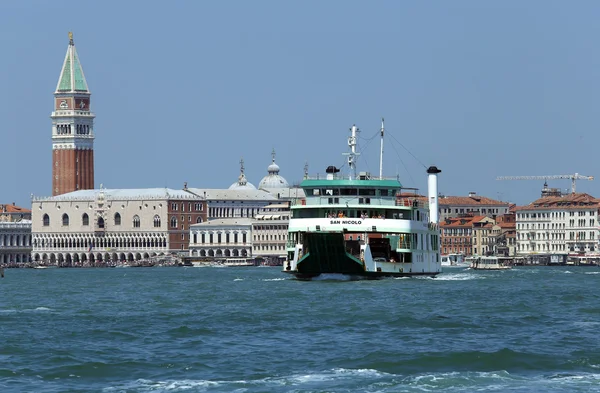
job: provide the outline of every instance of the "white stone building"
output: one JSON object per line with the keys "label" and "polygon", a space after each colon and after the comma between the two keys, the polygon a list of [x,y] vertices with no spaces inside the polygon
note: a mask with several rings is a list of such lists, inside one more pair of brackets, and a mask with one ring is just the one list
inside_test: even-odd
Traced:
{"label": "white stone building", "polygon": [[85,266],[121,262],[146,260],[155,256],[165,255],[187,249],[190,224],[206,221],[206,204],[203,198],[186,191],[163,188],[135,189],[102,189],[96,190],[80,190],[52,197],[32,197],[32,260],[39,263],[64,266]]}
{"label": "white stone building", "polygon": [[549,254],[593,254],[598,253],[598,212],[600,205],[598,200],[587,194],[578,193],[562,196],[550,196],[541,198],[526,206],[516,207],[517,254],[522,255]]}
{"label": "white stone building", "polygon": [[22,220],[17,222],[11,221],[4,221],[0,222],[0,265],[17,266],[30,262],[32,246],[31,235],[31,220]]}
{"label": "white stone building", "polygon": [[276,203],[269,205],[262,209],[256,217],[252,224],[252,235],[253,255],[258,258],[263,258],[270,264],[278,265],[283,263],[286,257],[286,244],[287,240],[290,215],[290,201]]}
{"label": "white stone building", "polygon": [[189,256],[192,260],[205,259],[221,259],[235,257],[239,257],[252,258],[252,244],[251,240],[252,222],[253,218],[227,218],[225,219],[214,219],[202,223],[191,225],[190,232]]}

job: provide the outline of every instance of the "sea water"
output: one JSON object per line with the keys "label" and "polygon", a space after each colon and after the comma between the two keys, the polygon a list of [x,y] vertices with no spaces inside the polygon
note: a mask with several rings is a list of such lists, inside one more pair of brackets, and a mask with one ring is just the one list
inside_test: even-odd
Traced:
{"label": "sea water", "polygon": [[0,392],[390,392],[600,392],[600,268],[588,267],[519,267],[506,271],[473,271],[462,268],[448,268],[436,278],[385,279],[374,281],[358,281],[333,278],[308,282],[295,280],[274,268],[177,268],[33,269],[8,269],[0,283]]}

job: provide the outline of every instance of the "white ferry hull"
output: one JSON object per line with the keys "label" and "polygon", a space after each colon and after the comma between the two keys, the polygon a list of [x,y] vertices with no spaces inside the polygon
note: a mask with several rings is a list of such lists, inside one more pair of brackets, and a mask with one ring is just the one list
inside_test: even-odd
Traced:
{"label": "white ferry hull", "polygon": [[[360,248],[360,252],[348,253],[349,245],[344,239],[345,234],[341,232],[305,233],[305,244],[297,244],[292,258],[285,263],[283,272],[294,275],[297,279],[308,280],[326,274],[337,274],[349,276],[355,279],[377,279],[387,277],[400,277],[423,276],[434,277],[441,272],[441,266],[437,252],[428,251],[416,252],[398,252],[396,248],[391,248],[388,240],[383,233],[373,233],[367,234],[367,243]],[[369,235],[373,236],[375,243],[369,243]],[[373,258],[374,252],[381,256]],[[381,252],[384,247],[386,252]]]}

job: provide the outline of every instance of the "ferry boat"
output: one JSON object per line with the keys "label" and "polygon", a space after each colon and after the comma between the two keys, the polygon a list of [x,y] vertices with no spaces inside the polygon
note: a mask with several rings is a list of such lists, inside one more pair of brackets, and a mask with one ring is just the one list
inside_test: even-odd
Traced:
{"label": "ferry boat", "polygon": [[507,265],[500,261],[498,257],[494,256],[483,256],[479,257],[474,257],[471,262],[470,268],[474,270],[504,270],[511,269],[511,266]]}
{"label": "ferry boat", "polygon": [[382,178],[382,165],[384,125],[382,120],[380,170],[379,177],[374,177],[365,171],[356,176],[357,140],[358,128],[354,125],[350,128],[351,136],[347,139],[351,151],[343,154],[347,156],[348,175],[341,175],[339,169],[332,165],[327,168],[325,177],[309,177],[307,173],[300,185],[305,193],[305,198],[292,204],[288,231],[287,258],[282,271],[294,275],[297,279],[308,280],[324,274],[339,274],[359,278],[378,278],[390,276],[435,276],[441,272],[440,243],[440,232],[438,222],[437,174],[441,172],[435,165],[428,168],[428,202],[401,194],[402,185],[397,178]]}
{"label": "ferry boat", "polygon": [[225,266],[230,267],[238,267],[255,266],[255,264],[253,260],[248,258],[229,258],[225,260],[221,263]]}

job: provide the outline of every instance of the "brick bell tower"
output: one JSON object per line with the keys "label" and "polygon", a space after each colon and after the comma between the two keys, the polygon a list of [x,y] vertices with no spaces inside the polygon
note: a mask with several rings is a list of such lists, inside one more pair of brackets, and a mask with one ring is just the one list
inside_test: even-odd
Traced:
{"label": "brick bell tower", "polygon": [[94,189],[94,156],[93,152],[94,134],[94,120],[95,116],[90,109],[90,94],[74,43],[72,33],[69,33],[69,44],[54,96],[54,110],[51,115],[52,123],[52,196],[58,195],[78,190]]}

